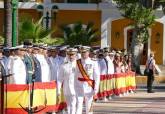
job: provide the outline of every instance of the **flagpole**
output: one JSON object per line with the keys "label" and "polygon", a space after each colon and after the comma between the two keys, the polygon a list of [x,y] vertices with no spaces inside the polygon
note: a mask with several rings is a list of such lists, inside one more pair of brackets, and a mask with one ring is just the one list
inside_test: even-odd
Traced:
{"label": "flagpole", "polygon": [[4,69],[3,65],[2,65],[0,61],[0,65],[1,69],[0,68],[1,72],[1,79],[2,77],[1,84],[1,114],[4,114],[4,75],[3,75],[5,70]]}
{"label": "flagpole", "polygon": [[4,78],[2,74],[1,87],[1,114],[4,114]]}

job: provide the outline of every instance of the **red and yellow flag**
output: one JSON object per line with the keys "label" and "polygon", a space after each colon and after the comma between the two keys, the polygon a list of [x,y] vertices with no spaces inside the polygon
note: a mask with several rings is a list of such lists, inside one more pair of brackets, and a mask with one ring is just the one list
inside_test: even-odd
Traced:
{"label": "red and yellow flag", "polygon": [[[55,112],[60,110],[66,107],[66,103],[64,102],[64,98],[62,94],[59,100],[57,100],[56,85],[56,83],[54,82],[36,82],[34,85],[34,90],[33,103],[33,107],[36,107],[38,110],[43,109],[41,112],[38,113],[49,112],[53,111]],[[32,88],[28,86],[30,85],[24,84],[19,85],[17,84],[8,84],[4,85],[4,93],[5,91],[4,100],[5,114],[27,114],[27,112],[22,109],[22,107],[27,108],[29,105],[30,98],[29,95],[29,88]]]}

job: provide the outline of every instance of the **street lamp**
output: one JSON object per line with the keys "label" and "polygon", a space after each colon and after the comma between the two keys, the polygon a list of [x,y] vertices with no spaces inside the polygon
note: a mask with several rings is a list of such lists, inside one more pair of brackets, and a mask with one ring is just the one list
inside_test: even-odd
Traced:
{"label": "street lamp", "polygon": [[[55,14],[54,16],[51,16],[51,12],[50,13],[49,7],[44,8],[44,6],[43,5],[39,5],[38,4],[37,9],[39,12],[43,12],[44,18],[43,16],[43,20],[45,20],[45,28],[48,30],[49,29],[50,19],[55,18],[56,21],[56,14],[58,11],[58,6],[57,5],[53,5],[51,9],[52,12],[56,13]],[[44,14],[45,14],[45,15],[44,16]]]}
{"label": "street lamp", "polygon": [[58,11],[58,9],[59,9],[57,5],[53,5],[52,8],[52,12],[55,14],[53,16],[49,16],[51,15],[47,9],[46,14],[46,16],[42,18],[46,20],[45,22],[47,31],[49,28],[49,23],[50,19],[55,18],[55,22],[56,20],[56,15]]}
{"label": "street lamp", "polygon": [[53,19],[52,18],[49,13],[47,10],[46,15],[46,16],[42,18],[46,20],[45,22],[47,31],[49,28],[49,19]]}
{"label": "street lamp", "polygon": [[12,2],[12,46],[15,47],[17,43],[17,16],[18,4],[18,0],[12,0],[11,4]]}

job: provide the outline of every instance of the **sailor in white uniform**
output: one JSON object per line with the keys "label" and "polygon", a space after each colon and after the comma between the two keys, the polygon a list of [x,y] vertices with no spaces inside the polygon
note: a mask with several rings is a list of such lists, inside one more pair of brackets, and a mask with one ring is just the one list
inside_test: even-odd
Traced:
{"label": "sailor in white uniform", "polygon": [[36,55],[37,60],[40,62],[41,68],[41,78],[42,82],[49,82],[50,80],[51,72],[50,71],[50,67],[49,67],[47,59],[45,57],[42,52],[44,51],[40,48],[39,49],[39,53],[37,54]]}
{"label": "sailor in white uniform", "polygon": [[99,64],[100,68],[99,66],[100,70],[100,75],[106,75],[108,70],[107,67],[106,63],[104,59],[103,51],[104,50],[100,49],[98,59],[99,57]]}
{"label": "sailor in white uniform", "polygon": [[[2,75],[9,75],[13,73],[10,71],[12,71],[13,61],[12,57],[10,57],[10,49],[7,47],[4,48],[2,54],[3,52],[3,55],[0,61],[3,66],[4,70],[4,74]],[[14,80],[12,75],[10,76],[5,78],[5,80],[6,78],[5,83],[14,83]]]}
{"label": "sailor in white uniform", "polygon": [[14,79],[15,84],[26,84],[26,67],[23,61],[24,54],[25,48],[23,48],[22,44],[21,46],[17,46],[17,50],[15,51],[16,53],[15,54],[17,55],[13,56],[13,66],[12,71]]}
{"label": "sailor in white uniform", "polygon": [[[109,89],[111,88],[112,90],[113,86],[113,82],[114,83],[112,79],[113,78],[112,75],[113,73],[114,75],[114,66],[112,57],[108,56],[110,55],[110,51],[109,47],[106,47],[103,49],[104,53],[104,59],[106,63],[107,68],[108,70],[107,71],[108,77],[110,77],[111,78],[108,82],[107,80],[107,91],[111,91]],[[107,97],[109,100],[113,98],[111,98],[112,93],[108,95],[107,96]],[[104,101],[107,101],[106,97],[105,96]]]}
{"label": "sailor in white uniform", "polygon": [[60,63],[59,60],[58,52],[56,48],[57,47],[52,47],[50,50],[51,56],[49,58],[49,64],[50,62],[49,66],[50,64],[51,75],[50,80],[53,81],[53,80],[57,81],[57,77],[59,69],[60,64],[59,66]]}
{"label": "sailor in white uniform", "polygon": [[81,49],[81,59],[78,59],[77,62],[76,84],[76,88],[75,86],[77,97],[77,105],[76,114],[82,114],[82,111],[83,101],[85,97],[86,113],[87,114],[92,114],[92,107],[93,97],[96,93],[97,95],[99,85],[100,77],[99,69],[98,64],[89,58],[89,55],[90,47],[86,46],[82,46]]}
{"label": "sailor in white uniform", "polygon": [[60,65],[64,63],[65,62],[67,58],[66,55],[66,51],[69,47],[69,45],[65,45],[60,47],[58,57],[59,55],[59,61],[60,63],[59,62]]}
{"label": "sailor in white uniform", "polygon": [[73,48],[69,48],[68,50],[67,48],[67,61],[65,61],[63,65],[60,66],[59,71],[59,75],[61,76],[58,76],[58,95],[62,94],[61,93],[61,88],[63,82],[63,90],[65,98],[67,105],[67,109],[68,113],[66,114],[76,114],[76,97],[75,86],[76,70],[76,59],[77,49]]}
{"label": "sailor in white uniform", "polygon": [[113,60],[109,55],[113,53],[110,53],[109,47],[105,47],[104,50],[104,57],[105,59],[104,60],[106,61],[108,70],[107,73],[108,74],[114,74],[114,67]]}

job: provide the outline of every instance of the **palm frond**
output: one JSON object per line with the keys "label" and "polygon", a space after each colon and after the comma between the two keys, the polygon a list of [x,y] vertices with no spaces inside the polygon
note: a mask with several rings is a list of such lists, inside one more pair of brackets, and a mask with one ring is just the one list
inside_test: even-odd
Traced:
{"label": "palm frond", "polygon": [[73,26],[72,30],[77,33],[81,32],[81,31],[83,28],[82,23],[80,22],[76,23],[73,25]]}
{"label": "palm frond", "polygon": [[76,45],[82,44],[83,45],[90,45],[93,40],[92,39],[98,36],[98,29],[94,29],[94,25],[93,23],[89,23],[86,25],[84,25],[80,22],[76,22],[78,23],[73,24],[73,26],[66,25],[66,27],[62,27],[65,29],[63,29],[64,33],[65,43],[71,45],[71,46]]}
{"label": "palm frond", "polygon": [[31,19],[26,19],[21,22],[19,28],[19,42],[21,42],[25,40],[26,39],[33,39],[33,42],[36,43],[41,39],[42,39],[51,35],[54,31],[45,29],[42,25],[43,16],[41,19],[36,22],[35,23],[32,19],[30,20]]}

